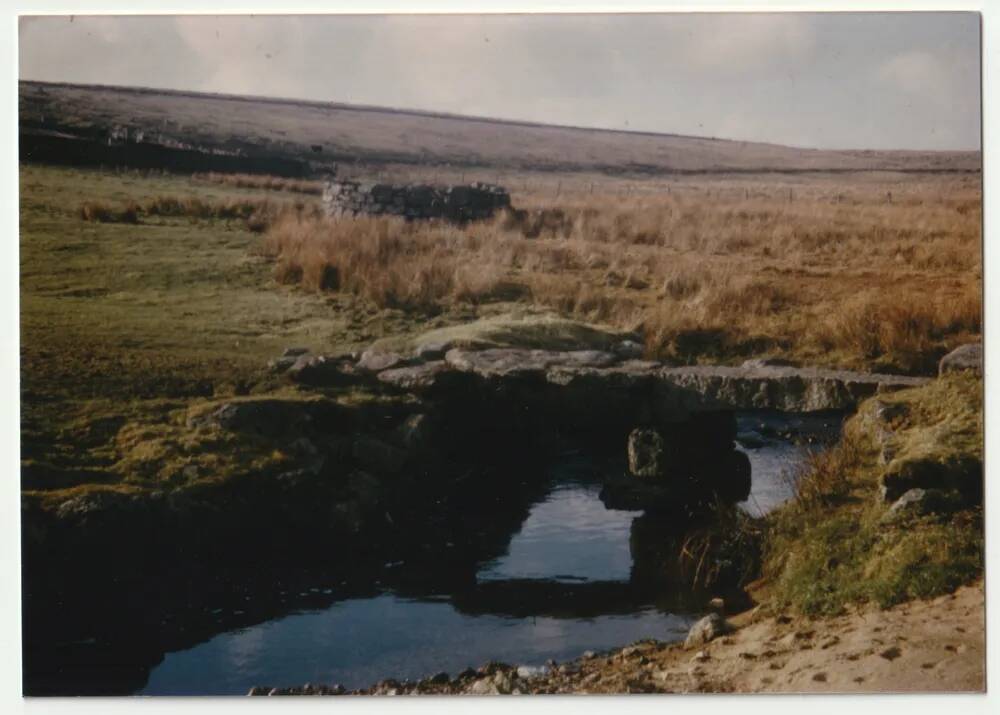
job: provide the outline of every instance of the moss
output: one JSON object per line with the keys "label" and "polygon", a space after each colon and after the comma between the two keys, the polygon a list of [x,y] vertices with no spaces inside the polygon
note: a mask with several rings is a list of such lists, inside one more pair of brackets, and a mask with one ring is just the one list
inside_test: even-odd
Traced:
{"label": "moss", "polygon": [[148,489],[142,486],[133,484],[83,484],[63,489],[41,491],[35,490],[26,490],[22,492],[22,497],[26,502],[36,504],[45,510],[55,509],[67,500],[79,497],[105,493],[113,494],[138,496],[148,493]]}
{"label": "moss", "polygon": [[[239,222],[210,218],[190,222],[187,217],[156,216],[138,225],[82,222],[75,211],[86,200],[114,205],[149,204],[164,195],[216,204],[289,200],[262,190],[201,183],[178,175],[145,175],[24,165],[20,169],[20,320],[23,487],[31,489],[61,489],[74,483],[139,478],[159,481],[182,468],[194,448],[171,432],[170,422],[185,404],[281,391],[282,380],[266,371],[266,362],[291,346],[305,346],[316,352],[337,352],[362,345],[384,334],[420,330],[413,316],[388,316],[349,296],[321,296],[275,286],[268,263],[252,253],[259,239]],[[152,442],[144,447],[124,443],[138,440],[140,423]]]}
{"label": "moss", "polygon": [[[926,459],[943,468],[966,470],[982,456],[982,381],[963,374],[867,401],[846,426],[843,442],[813,461],[800,479],[796,498],[769,516],[764,551],[766,590],[773,608],[825,615],[837,614],[851,603],[873,602],[883,606],[945,593],[982,575],[984,552],[982,509],[973,502],[956,511],[919,516],[888,524],[883,521],[887,506],[879,489],[885,474],[902,460]],[[900,454],[886,466],[881,462],[877,430],[881,418],[886,441]]]}
{"label": "moss", "polygon": [[448,344],[458,347],[492,348],[509,347],[556,350],[579,349],[610,349],[614,344],[631,336],[606,326],[592,325],[564,318],[548,312],[541,312],[529,309],[520,309],[464,323],[435,329],[413,336],[387,338],[376,343],[379,349],[410,352],[423,345]]}

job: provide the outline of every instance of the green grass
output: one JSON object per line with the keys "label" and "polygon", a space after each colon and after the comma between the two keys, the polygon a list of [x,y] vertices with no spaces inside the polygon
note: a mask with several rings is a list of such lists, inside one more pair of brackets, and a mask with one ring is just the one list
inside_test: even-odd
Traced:
{"label": "green grass", "polygon": [[99,483],[120,478],[113,465],[124,457],[114,437],[130,425],[165,425],[191,402],[273,389],[278,382],[264,369],[267,361],[291,345],[333,351],[359,347],[387,334],[414,329],[414,319],[397,312],[378,310],[350,296],[324,296],[278,285],[271,279],[272,264],[253,253],[259,237],[247,230],[245,221],[165,216],[145,216],[141,224],[98,223],[81,220],[78,207],[87,200],[112,205],[149,204],[164,196],[197,199],[207,204],[241,201],[302,201],[286,193],[198,183],[184,177],[57,168],[22,165],[20,187],[20,293],[23,485],[27,488],[62,488],[82,483]]}
{"label": "green grass", "polygon": [[869,400],[846,426],[843,442],[814,460],[799,482],[798,497],[769,516],[765,538],[764,567],[768,601],[774,609],[789,609],[812,615],[840,614],[849,604],[872,602],[884,607],[907,600],[944,594],[979,577],[983,573],[984,539],[981,507],[968,507],[957,512],[917,516],[892,524],[881,521],[888,507],[880,496],[879,478],[889,467],[879,462],[880,445],[873,439],[877,403],[901,406],[891,426],[898,459],[909,459],[912,454],[946,463],[957,453],[982,460],[982,380],[961,375]]}

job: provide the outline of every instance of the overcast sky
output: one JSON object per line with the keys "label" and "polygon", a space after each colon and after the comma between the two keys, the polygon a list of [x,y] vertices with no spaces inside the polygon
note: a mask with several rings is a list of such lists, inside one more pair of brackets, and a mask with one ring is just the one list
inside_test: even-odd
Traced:
{"label": "overcast sky", "polygon": [[966,13],[796,14],[677,14],[641,15],[294,16],[70,17],[22,18],[20,29],[20,78],[26,79],[143,86],[349,102],[564,124],[711,136],[823,148],[923,149],[978,149],[980,144],[979,15]]}

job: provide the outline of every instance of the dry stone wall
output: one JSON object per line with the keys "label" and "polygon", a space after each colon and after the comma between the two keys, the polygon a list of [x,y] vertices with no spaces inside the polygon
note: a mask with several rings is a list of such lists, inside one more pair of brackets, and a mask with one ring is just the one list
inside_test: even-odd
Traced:
{"label": "dry stone wall", "polygon": [[323,195],[323,205],[327,215],[335,217],[365,215],[393,215],[411,219],[440,218],[457,222],[463,222],[489,218],[497,211],[510,206],[510,195],[503,187],[481,183],[444,187],[420,184],[402,185],[349,181],[331,181],[326,184]]}

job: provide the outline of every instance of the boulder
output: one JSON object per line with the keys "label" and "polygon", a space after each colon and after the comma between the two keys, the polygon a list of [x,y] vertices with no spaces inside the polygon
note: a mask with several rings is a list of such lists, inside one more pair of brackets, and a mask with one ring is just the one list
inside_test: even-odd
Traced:
{"label": "boulder", "polygon": [[632,475],[645,479],[662,479],[666,471],[668,457],[665,443],[662,437],[656,430],[648,428],[639,428],[632,431],[628,436],[627,451],[629,470]]}
{"label": "boulder", "polygon": [[228,402],[208,413],[190,417],[188,421],[190,427],[216,426],[224,430],[275,438],[302,433],[310,428],[312,421],[309,405],[300,401],[275,399],[261,399]]}
{"label": "boulder", "polygon": [[406,418],[396,431],[400,443],[408,450],[419,450],[428,448],[433,437],[433,427],[431,418],[425,414],[414,414]]}
{"label": "boulder", "polygon": [[704,645],[718,637],[732,631],[731,627],[721,615],[717,613],[711,613],[693,624],[685,640],[684,647],[690,649]]}
{"label": "boulder", "polygon": [[370,348],[362,353],[358,361],[357,368],[371,372],[379,372],[383,370],[399,367],[406,363],[406,359],[398,353],[394,352],[385,352]]}
{"label": "boulder", "polygon": [[983,373],[983,348],[981,343],[972,343],[961,346],[944,356],[939,363],[939,375],[944,375],[949,373],[967,371],[981,377]]}
{"label": "boulder", "polygon": [[[292,382],[313,387],[332,387],[350,384],[357,381],[357,377],[350,362],[338,356],[310,355],[306,354],[296,358],[293,364],[287,368],[287,376]],[[280,358],[279,361],[284,361],[290,358]]]}
{"label": "boulder", "polygon": [[974,455],[952,454],[939,458],[902,456],[895,459],[887,466],[880,479],[882,498],[887,502],[894,502],[912,489],[956,491],[971,503],[981,499],[982,493],[983,467],[982,461]]}
{"label": "boulder", "polygon": [[891,505],[881,519],[882,523],[895,523],[903,521],[911,517],[937,513],[948,513],[960,509],[963,505],[963,499],[957,491],[951,490],[913,488],[907,491]]}
{"label": "boulder", "polygon": [[272,372],[279,373],[285,372],[294,365],[298,358],[295,356],[282,356],[268,361],[267,366]]}
{"label": "boulder", "polygon": [[457,375],[457,371],[441,359],[416,365],[385,370],[379,373],[377,377],[380,382],[402,390],[419,393],[430,392]]}

